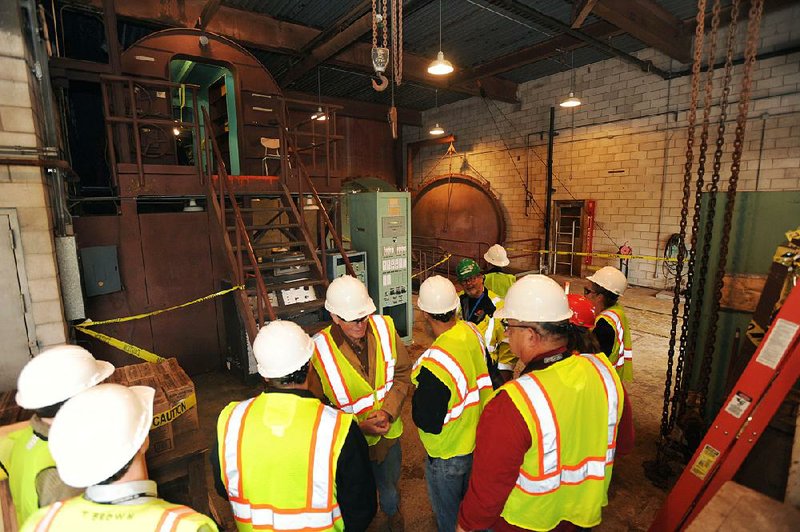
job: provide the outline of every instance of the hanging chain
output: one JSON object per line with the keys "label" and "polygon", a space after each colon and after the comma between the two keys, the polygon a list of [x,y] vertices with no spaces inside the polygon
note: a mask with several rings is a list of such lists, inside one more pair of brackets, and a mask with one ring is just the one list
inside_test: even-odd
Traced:
{"label": "hanging chain", "polygon": [[377,9],[376,0],[372,0],[372,49],[377,48]]}
{"label": "hanging chain", "polygon": [[388,19],[387,0],[382,0],[382,48],[388,48]]}
{"label": "hanging chain", "polygon": [[[712,301],[711,323],[707,335],[707,341],[706,350],[710,352],[708,363],[709,367],[703,384],[706,390],[710,379],[710,366],[713,354],[718,323],[716,319],[719,311],[726,266],[731,226],[737,191],[743,145],[751,93],[752,71],[757,52],[761,18],[763,11],[763,0],[752,0],[748,18],[748,29],[742,85],[738,107],[730,180],[727,192],[722,234],[720,245],[719,258],[714,287],[715,291]],[[706,402],[706,393],[700,397],[700,407],[702,412]]]}
{"label": "hanging chain", "polygon": [[[703,243],[703,262],[699,278],[704,280],[707,278],[710,252],[716,214],[717,193],[719,189],[721,162],[726,127],[728,104],[731,85],[734,49],[738,27],[737,21],[739,14],[740,0],[734,0],[731,10],[731,21],[728,29],[727,46],[723,84],[723,91],[720,103],[720,113],[714,157],[712,178],[709,190],[708,206]],[[707,335],[704,347],[704,352],[699,375],[699,391],[702,405],[707,395],[715,344],[711,337]],[[698,286],[697,302],[702,305],[704,294],[705,281]],[[700,311],[695,311],[695,326],[699,329]],[[714,314],[705,318],[715,321],[718,317]],[[717,9],[714,14],[716,20],[720,17]],[[688,391],[688,386],[684,382],[684,388]]]}
{"label": "hanging chain", "polygon": [[397,85],[401,85],[402,80],[403,68],[402,60],[403,52],[403,0],[392,0],[392,53],[394,81]]}
{"label": "hanging chain", "polygon": [[[695,126],[704,35],[704,20],[706,0],[698,0],[698,11],[696,19],[694,56],[692,69],[691,98],[688,120],[686,159],[684,170],[683,190],[679,233],[681,242],[685,242],[689,200],[691,187],[694,135],[694,124]],[[677,256],[671,325],[668,351],[667,366],[660,433],[662,440],[666,438],[674,425],[674,419],[670,412],[670,398],[678,319],[680,305],[681,285],[684,261],[687,250],[685,246],[679,246]],[[684,348],[686,320],[684,319],[681,328],[681,339],[675,372],[676,386],[678,385],[684,361]],[[660,445],[658,455],[659,459],[663,456],[661,452],[664,445]],[[688,270],[687,286],[691,280],[691,271]],[[674,414],[675,406],[673,397],[672,413]],[[691,258],[694,251],[690,249],[689,253]],[[687,310],[685,305],[684,314],[685,319]],[[690,298],[685,298],[687,305]]]}
{"label": "hanging chain", "polygon": [[[713,230],[714,216],[716,205],[716,196],[711,194],[705,220],[705,229],[702,249],[699,255],[699,266],[693,270],[693,278],[699,280],[695,293],[687,291],[686,297],[694,299],[695,309],[691,316],[691,322],[688,326],[688,339],[686,343],[685,369],[688,373],[689,378],[683,379],[677,395],[678,417],[686,407],[686,398],[697,353],[696,349],[701,321],[701,314],[705,293],[705,280],[708,270],[710,250],[710,234]],[[701,220],[702,199],[705,177],[711,109],[713,104],[713,82],[717,40],[720,20],[721,0],[714,0],[711,35],[708,41],[708,49],[705,84],[703,117],[700,148],[698,162],[692,234],[691,249],[697,249],[697,242]],[[716,190],[717,184],[712,177],[712,187]],[[695,260],[697,260],[697,252],[695,252]]]}

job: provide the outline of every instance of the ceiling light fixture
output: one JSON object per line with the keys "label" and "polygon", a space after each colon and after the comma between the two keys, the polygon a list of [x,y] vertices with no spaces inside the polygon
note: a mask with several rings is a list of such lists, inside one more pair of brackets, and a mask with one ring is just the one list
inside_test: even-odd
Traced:
{"label": "ceiling light fixture", "polygon": [[[438,122],[429,130],[429,135],[436,136],[444,134],[444,129],[440,126]],[[435,106],[436,112],[438,115],[438,87],[435,92]]]}
{"label": "ceiling light fixture", "polygon": [[442,2],[440,0],[439,5],[439,49],[436,60],[435,60],[429,65],[427,70],[429,74],[439,76],[446,75],[452,73],[454,70],[453,64],[445,59],[442,49]]}
{"label": "ceiling light fixture", "polygon": [[575,78],[576,72],[574,66],[574,51],[571,57],[571,74],[570,91],[568,97],[562,100],[559,105],[565,108],[573,108],[581,105],[582,103],[580,99],[574,95],[575,83]]}
{"label": "ceiling light fixture", "polygon": [[444,134],[444,129],[437,123],[429,130],[429,134],[435,136]]}
{"label": "ceiling light fixture", "polygon": [[318,93],[318,107],[316,112],[311,115],[311,120],[322,121],[327,120],[327,114],[323,110],[321,103],[321,89],[320,74],[320,70],[318,67],[317,71]]}

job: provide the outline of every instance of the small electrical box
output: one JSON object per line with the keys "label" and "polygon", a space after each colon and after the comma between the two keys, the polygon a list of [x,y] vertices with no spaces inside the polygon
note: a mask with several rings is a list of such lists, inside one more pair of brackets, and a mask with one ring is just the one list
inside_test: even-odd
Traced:
{"label": "small electrical box", "polygon": [[80,249],[84,286],[87,297],[113,293],[121,290],[121,285],[117,252],[117,246],[94,246]]}

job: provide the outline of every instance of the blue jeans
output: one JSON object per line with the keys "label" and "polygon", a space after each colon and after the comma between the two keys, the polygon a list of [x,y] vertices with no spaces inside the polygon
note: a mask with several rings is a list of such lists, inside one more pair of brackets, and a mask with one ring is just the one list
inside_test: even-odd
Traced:
{"label": "blue jeans", "polygon": [[454,532],[460,504],[467,490],[473,460],[472,453],[447,459],[433,458],[426,459],[426,479],[431,506],[436,517],[439,532]]}
{"label": "blue jeans", "polygon": [[395,443],[389,450],[384,460],[381,462],[372,461],[371,464],[378,492],[379,500],[379,504],[382,511],[389,516],[395,515],[399,509],[399,493],[398,486],[401,470],[401,449],[399,437]]}

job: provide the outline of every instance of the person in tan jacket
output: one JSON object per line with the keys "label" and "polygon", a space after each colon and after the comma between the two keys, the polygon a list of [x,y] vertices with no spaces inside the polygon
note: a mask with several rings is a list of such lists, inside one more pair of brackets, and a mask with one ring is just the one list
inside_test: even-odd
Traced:
{"label": "person in tan jacket", "polygon": [[378,492],[380,509],[388,516],[388,529],[394,532],[403,529],[403,520],[399,510],[399,481],[401,466],[401,451],[399,438],[404,428],[400,415],[403,404],[410,389],[411,363],[406,349],[398,335],[391,317],[374,314],[376,308],[363,283],[351,276],[343,276],[331,282],[326,295],[325,308],[331,313],[333,324],[313,336],[316,348],[312,361],[315,372],[310,377],[309,389],[321,397],[325,397],[332,405],[355,415],[370,447],[370,456]]}

